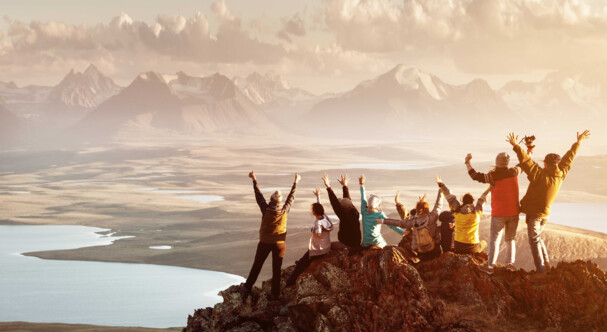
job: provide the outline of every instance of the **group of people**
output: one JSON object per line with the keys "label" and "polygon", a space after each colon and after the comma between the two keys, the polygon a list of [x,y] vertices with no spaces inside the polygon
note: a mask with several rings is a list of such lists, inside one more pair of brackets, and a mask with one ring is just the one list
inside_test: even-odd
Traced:
{"label": "group of people", "polygon": [[[342,188],[342,198],[338,198],[333,190],[327,173],[322,176],[329,198],[329,202],[339,221],[338,239],[353,254],[365,249],[381,249],[387,244],[381,234],[381,226],[385,225],[403,236],[400,246],[410,251],[416,261],[433,259],[448,251],[460,254],[480,253],[488,247],[488,263],[477,267],[482,271],[491,275],[494,271],[502,236],[505,232],[506,252],[506,269],[515,271],[515,239],[520,213],[525,213],[530,248],[537,272],[545,272],[550,266],[547,250],[541,236],[550,214],[550,207],[571,167],[581,142],[590,137],[590,131],[577,132],[577,140],[562,158],[557,154],[551,153],[545,156],[542,167],[530,157],[532,146],[526,152],[519,144],[518,136],[513,133],[508,134],[506,141],[511,144],[519,162],[515,167],[509,167],[510,156],[505,152],[497,154],[494,168],[486,173],[477,172],[470,164],[473,155],[467,154],[464,161],[469,175],[473,180],[490,185],[476,201],[471,193],[465,193],[460,202],[438,175],[435,179],[439,188],[432,211],[425,195],[419,198],[414,209],[407,211],[396,193],[395,202],[400,219],[389,219],[382,210],[382,197],[373,194],[366,196],[364,174],[359,177],[361,199],[360,212],[354,204],[349,192],[347,175],[342,175],[338,180]],[[280,292],[280,274],[285,250],[287,215],[295,197],[295,192],[301,177],[297,173],[290,192],[283,202],[281,191],[274,191],[268,204],[259,188],[255,174],[252,170],[249,175],[253,182],[256,200],[262,213],[260,236],[253,265],[245,283],[245,291],[250,292],[268,255],[272,252],[272,298],[278,299]],[[331,248],[330,232],[334,229],[333,223],[326,214],[320,198],[320,187],[313,190],[317,201],[311,205],[311,213],[314,218],[308,250],[297,262],[294,270],[287,281],[287,286],[293,285],[313,260],[323,257],[329,253]],[[479,237],[479,224],[488,193],[492,195],[491,206],[491,223],[489,244]],[[530,181],[526,193],[519,204],[519,192],[518,177],[523,171]],[[444,196],[451,210],[441,212]]]}

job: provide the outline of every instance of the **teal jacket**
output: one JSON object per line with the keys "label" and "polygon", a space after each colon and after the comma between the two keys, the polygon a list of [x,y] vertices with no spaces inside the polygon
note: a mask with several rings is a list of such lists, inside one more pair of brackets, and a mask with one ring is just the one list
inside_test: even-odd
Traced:
{"label": "teal jacket", "polygon": [[[387,219],[387,216],[382,211],[372,212],[367,211],[367,203],[364,186],[360,186],[361,196],[361,210],[363,229],[363,235],[362,246],[365,247],[376,245],[377,246],[383,247],[387,244],[381,234],[381,224],[376,223],[375,219]],[[397,226],[385,225],[402,235],[405,231]]]}

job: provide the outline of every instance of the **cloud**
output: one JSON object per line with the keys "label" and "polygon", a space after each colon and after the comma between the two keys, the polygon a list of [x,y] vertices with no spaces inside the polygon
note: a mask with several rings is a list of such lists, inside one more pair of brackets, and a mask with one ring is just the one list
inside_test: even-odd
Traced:
{"label": "cloud", "polygon": [[571,61],[590,62],[602,62],[607,54],[607,9],[593,7],[581,0],[424,0],[405,0],[399,3],[388,0],[325,0],[321,9],[325,28],[345,50],[354,50],[367,53],[389,54],[399,52],[406,56],[424,57],[429,55],[444,54],[446,59],[451,59],[462,69],[468,72],[487,73],[499,73],[513,70],[522,71],[530,69],[547,68],[551,69],[569,65]]}
{"label": "cloud", "polygon": [[100,23],[95,25],[75,25],[53,21],[32,21],[28,23],[8,19],[8,25],[0,44],[0,65],[13,65],[48,64],[66,62],[76,59],[81,60],[89,60],[112,57],[119,61],[145,61],[155,57],[166,57],[172,60],[203,63],[240,63],[249,62],[263,64],[279,62],[287,53],[281,45],[265,42],[250,36],[248,32],[242,29],[240,20],[235,17],[223,1],[214,3],[211,7],[219,22],[216,33],[212,33],[208,18],[200,11],[192,17],[174,16],[160,16],[151,24],[133,19],[124,13],[114,18],[107,24]]}
{"label": "cloud", "polygon": [[288,19],[283,17],[282,22],[282,28],[277,34],[278,37],[289,42],[292,41],[290,37],[291,35],[294,36],[302,37],[306,35],[306,30],[305,26],[304,21],[300,13],[296,13],[293,17]]}

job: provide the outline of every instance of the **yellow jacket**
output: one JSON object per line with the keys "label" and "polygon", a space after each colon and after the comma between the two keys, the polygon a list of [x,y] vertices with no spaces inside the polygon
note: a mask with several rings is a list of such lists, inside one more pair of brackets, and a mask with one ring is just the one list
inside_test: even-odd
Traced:
{"label": "yellow jacket", "polygon": [[480,242],[479,235],[479,226],[480,218],[483,214],[482,210],[469,213],[462,213],[456,212],[454,213],[455,221],[455,227],[454,240],[458,242],[465,243],[474,244]]}

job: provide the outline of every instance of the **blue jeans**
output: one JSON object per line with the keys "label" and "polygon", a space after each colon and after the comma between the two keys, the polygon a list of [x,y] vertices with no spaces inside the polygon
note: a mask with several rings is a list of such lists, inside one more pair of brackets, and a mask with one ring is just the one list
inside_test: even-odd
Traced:
{"label": "blue jeans", "polygon": [[496,263],[499,252],[500,244],[505,229],[506,254],[507,256],[506,260],[508,264],[514,264],[516,251],[515,246],[515,238],[519,220],[519,215],[514,216],[504,217],[491,217],[491,223],[490,236],[488,260],[488,266],[493,267]]}
{"label": "blue jeans", "polygon": [[534,261],[534,263],[538,272],[545,272],[546,270],[545,263],[549,263],[549,260],[547,252],[546,247],[542,238],[543,231],[546,224],[548,220],[547,218],[536,218],[526,217],[526,221],[528,230],[528,235],[531,251]]}

